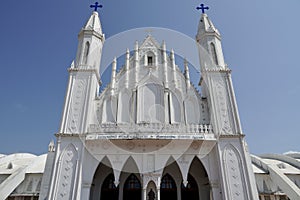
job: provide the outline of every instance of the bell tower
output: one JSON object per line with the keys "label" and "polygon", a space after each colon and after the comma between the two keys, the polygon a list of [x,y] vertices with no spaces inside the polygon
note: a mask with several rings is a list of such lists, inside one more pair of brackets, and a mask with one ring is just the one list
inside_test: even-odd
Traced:
{"label": "bell tower", "polygon": [[78,36],[78,46],[76,58],[68,69],[69,73],[69,77],[62,118],[60,129],[56,135],[57,141],[55,155],[45,164],[51,166],[52,170],[45,171],[44,177],[48,177],[42,186],[44,192],[40,194],[40,199],[55,199],[59,200],[72,199],[81,199],[81,195],[86,195],[85,193],[88,187],[82,183],[82,173],[81,169],[83,164],[82,158],[90,156],[86,151],[83,142],[85,134],[88,132],[88,125],[94,120],[95,112],[95,107],[94,102],[97,96],[101,82],[99,74],[102,49],[105,40],[97,10],[101,6],[97,3],[91,7],[96,8],[85,25],[81,30]]}
{"label": "bell tower", "polygon": [[219,168],[219,184],[222,195],[222,199],[227,200],[233,199],[246,200],[258,199],[258,195],[255,183],[254,174],[251,165],[250,157],[241,127],[236,100],[231,77],[231,71],[225,63],[222,48],[221,39],[221,35],[204,11],[209,9],[202,4],[197,9],[203,11],[200,19],[196,36],[196,41],[198,46],[201,69],[201,76],[199,84],[201,85],[203,97],[207,99],[210,112],[211,123],[213,127],[213,131],[217,139],[217,143],[215,148],[216,158]]}
{"label": "bell tower", "polygon": [[77,134],[85,133],[87,130],[87,126],[93,115],[93,104],[92,102],[95,98],[99,89],[101,82],[99,74],[101,57],[103,44],[105,39],[103,34],[98,12],[94,11],[87,22],[78,35],[78,46],[76,58],[69,69],[69,80],[62,119],[60,133]]}

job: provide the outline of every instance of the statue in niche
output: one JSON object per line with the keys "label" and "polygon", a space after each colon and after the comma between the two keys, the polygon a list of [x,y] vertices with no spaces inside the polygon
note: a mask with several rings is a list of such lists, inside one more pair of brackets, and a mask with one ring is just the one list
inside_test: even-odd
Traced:
{"label": "statue in niche", "polygon": [[155,200],[155,192],[151,189],[153,188],[151,188],[148,194],[148,200]]}

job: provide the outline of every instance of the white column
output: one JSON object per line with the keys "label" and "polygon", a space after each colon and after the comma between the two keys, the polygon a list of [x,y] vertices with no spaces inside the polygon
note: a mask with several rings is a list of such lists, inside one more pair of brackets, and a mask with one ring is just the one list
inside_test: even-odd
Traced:
{"label": "white column", "polygon": [[82,187],[81,195],[81,199],[89,199],[90,191],[91,187],[91,183],[87,184],[84,184]]}
{"label": "white column", "polygon": [[160,188],[157,188],[157,200],[160,200]]}
{"label": "white column", "polygon": [[145,187],[143,190],[143,199],[141,200],[147,200],[147,189]]}
{"label": "white column", "polygon": [[173,76],[173,80],[175,88],[177,88],[177,82],[176,75],[176,71],[175,58],[174,51],[172,48],[170,55],[171,65]]}
{"label": "white column", "polygon": [[163,69],[164,77],[165,87],[168,88],[168,77],[167,64],[167,60],[166,45],[164,40],[162,46],[163,59],[162,64],[163,62]]}
{"label": "white column", "polygon": [[168,124],[170,120],[169,117],[170,119],[169,112],[170,112],[169,109],[169,103],[170,105],[169,98],[169,91],[166,89],[165,88],[164,95],[164,109],[165,107],[164,114],[164,123]]}
{"label": "white column", "polygon": [[115,56],[112,64],[111,82],[111,94],[114,95],[114,91],[116,87],[116,76],[117,60]]}
{"label": "white column", "polygon": [[178,188],[177,186],[177,200],[181,200],[181,186],[180,184]]}

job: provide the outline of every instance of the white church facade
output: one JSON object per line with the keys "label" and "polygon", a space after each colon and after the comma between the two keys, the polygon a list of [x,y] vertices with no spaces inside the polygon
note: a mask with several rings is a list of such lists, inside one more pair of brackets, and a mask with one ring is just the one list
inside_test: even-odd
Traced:
{"label": "white church facade", "polygon": [[101,84],[100,65],[102,50],[105,40],[98,13],[94,11],[80,32],[76,59],[69,69],[69,79],[60,130],[56,135],[56,145],[50,143],[48,155],[37,156],[27,154],[19,154],[0,157],[0,196],[4,199],[44,199],[67,200],[75,199],[90,200],[187,200],[261,200],[300,199],[300,154],[278,155],[268,155],[264,157],[250,156],[241,127],[231,76],[231,71],[224,61],[220,34],[206,14],[202,14],[196,35],[196,42],[199,47],[200,70],[199,81],[201,92],[191,83],[188,60],[183,61],[184,72],[182,72],[175,59],[176,52],[167,50],[165,42],[158,43],[155,38],[148,34],[143,41],[135,42],[133,51],[125,51],[124,61],[119,71],[117,68],[119,59],[115,58],[112,62],[111,82],[99,93]]}

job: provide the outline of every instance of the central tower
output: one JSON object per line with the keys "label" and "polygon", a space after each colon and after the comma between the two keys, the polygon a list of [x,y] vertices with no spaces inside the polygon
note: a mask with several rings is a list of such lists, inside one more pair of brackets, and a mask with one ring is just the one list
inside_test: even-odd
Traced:
{"label": "central tower", "polygon": [[[176,64],[174,50],[168,52],[164,41],[159,42],[149,34],[143,41],[136,41],[133,50],[124,52],[124,63],[118,64],[121,59],[114,58],[111,63],[111,81],[100,94],[99,89],[101,82],[99,74],[100,63],[104,38],[98,13],[94,11],[86,24],[79,33],[76,59],[69,69],[69,78],[61,126],[57,138],[56,150],[49,152],[46,167],[53,169],[45,172],[40,199],[75,199],[148,200],[185,200],[220,200],[252,200],[258,198],[254,178],[248,153],[241,128],[231,78],[231,71],[225,63],[222,51],[220,34],[206,14],[202,14],[199,24],[196,39],[199,50],[201,69],[200,85],[203,93],[198,92],[191,82],[188,60],[184,60],[182,66]],[[199,9],[206,9],[203,4]]]}

